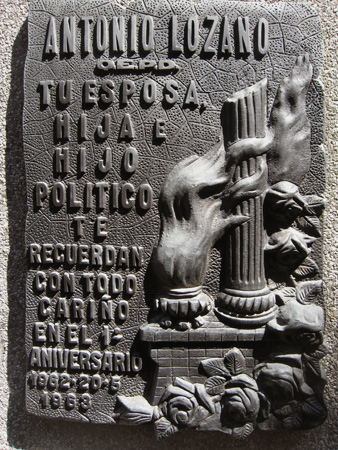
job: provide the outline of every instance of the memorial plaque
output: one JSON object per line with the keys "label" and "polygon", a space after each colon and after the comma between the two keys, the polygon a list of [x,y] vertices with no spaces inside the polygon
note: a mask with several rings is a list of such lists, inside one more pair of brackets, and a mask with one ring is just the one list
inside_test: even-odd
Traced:
{"label": "memorial plaque", "polygon": [[29,16],[29,45],[25,71],[24,144],[28,204],[26,235],[28,268],[26,295],[27,411],[38,416],[101,423],[140,424],[153,421],[160,440],[184,428],[221,431],[245,439],[254,429],[299,429],[319,426],[327,417],[323,393],[325,378],[319,360],[326,355],[321,275],[321,217],[324,207],[325,166],[322,144],[324,128],[323,89],[318,78],[324,57],[319,17],[305,4],[218,1],[150,0],[130,2],[122,6],[105,0],[31,0]]}

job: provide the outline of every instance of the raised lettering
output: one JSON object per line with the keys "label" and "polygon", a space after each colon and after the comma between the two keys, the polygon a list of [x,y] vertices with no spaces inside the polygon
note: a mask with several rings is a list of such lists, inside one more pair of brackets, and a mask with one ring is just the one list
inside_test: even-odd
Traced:
{"label": "raised lettering", "polygon": [[125,43],[124,39],[125,27],[125,21],[124,16],[121,16],[117,17],[113,17],[112,22],[112,50],[115,52],[124,52],[125,50]]}
{"label": "raised lettering", "polygon": [[84,234],[84,229],[85,217],[81,216],[79,216],[73,218],[73,221],[75,233],[77,237],[82,237]]}
{"label": "raised lettering", "polygon": [[67,80],[65,81],[63,80],[59,82],[58,87],[58,99],[61,104],[66,105],[71,103],[72,97],[72,80]]}
{"label": "raised lettering", "polygon": [[68,113],[63,113],[65,114],[57,114],[55,120],[55,130],[56,140],[65,139],[69,140],[70,136],[70,117]]}
{"label": "raised lettering", "polygon": [[109,147],[107,147],[105,153],[105,161],[103,158],[99,160],[98,165],[99,172],[106,173],[110,171],[112,167],[112,149]]}
{"label": "raised lettering", "polygon": [[56,182],[52,188],[52,202],[55,207],[59,208],[63,206],[66,200],[66,189],[64,183],[60,182]]}
{"label": "raised lettering", "polygon": [[100,139],[106,139],[109,135],[110,134],[111,118],[110,114],[106,113],[105,113],[102,121],[102,125],[99,125],[97,128],[97,134]]}
{"label": "raised lettering", "polygon": [[55,169],[56,173],[70,173],[70,169],[69,148],[56,148],[55,155]]}
{"label": "raised lettering", "polygon": [[41,102],[42,106],[46,106],[50,105],[51,100],[50,89],[53,85],[54,87],[54,81],[52,80],[41,80],[39,83],[40,86],[42,86],[42,90]]}
{"label": "raised lettering", "polygon": [[238,29],[239,49],[239,53],[243,54],[247,54],[251,53],[250,31],[250,27],[249,18],[247,17],[239,17],[238,20]]}
{"label": "raised lettering", "polygon": [[96,46],[98,51],[103,52],[107,49],[108,45],[108,23],[106,17],[101,15],[100,17],[99,15],[96,25]]}
{"label": "raised lettering", "polygon": [[191,105],[196,106],[199,104],[199,100],[197,91],[196,84],[194,80],[191,80],[188,88],[186,94],[184,105],[189,106]]}
{"label": "raised lettering", "polygon": [[36,182],[35,193],[35,202],[37,207],[41,207],[42,205],[42,200],[43,200],[47,197],[48,193],[48,187],[47,183],[43,182],[38,182],[37,184]]}
{"label": "raised lettering", "polygon": [[113,87],[114,89],[114,84],[112,80],[103,80],[101,88],[103,93],[101,95],[101,99],[103,103],[108,104],[112,103],[114,99],[114,94]]}
{"label": "raised lettering", "polygon": [[187,27],[187,47],[190,52],[193,52],[197,50],[199,42],[199,22],[197,17],[196,16],[192,16],[188,18]]}
{"label": "raised lettering", "polygon": [[68,343],[68,344],[72,345],[73,344],[78,344],[78,338],[77,333],[78,329],[77,325],[71,324],[67,324],[66,329],[66,339]]}
{"label": "raised lettering", "polygon": [[132,195],[136,192],[133,185],[129,183],[125,183],[122,187],[121,192],[121,203],[123,208],[127,209],[131,209],[135,204],[135,197]]}
{"label": "raised lettering", "polygon": [[177,89],[178,91],[178,85],[177,81],[173,80],[169,80],[165,82],[164,93],[164,99],[168,104],[172,105],[176,103],[178,99],[178,94]]}
{"label": "raised lettering", "polygon": [[146,15],[143,19],[141,26],[141,44],[143,51],[148,52],[153,51],[155,46],[154,41],[154,25],[152,16]]}
{"label": "raised lettering", "polygon": [[183,49],[183,46],[178,42],[177,35],[178,28],[177,19],[177,15],[173,15],[171,19],[171,51],[179,53],[182,53]]}
{"label": "raised lettering", "polygon": [[203,50],[206,53],[216,53],[216,49],[212,47],[211,46],[212,41],[213,41],[218,22],[218,16],[207,16],[206,21],[206,23],[211,23],[210,30],[204,45]]}
{"label": "raised lettering", "polygon": [[156,119],[155,124],[155,138],[158,139],[166,139],[165,129],[165,125],[166,123],[164,119]]}
{"label": "raised lettering", "polygon": [[133,125],[130,114],[125,114],[124,118],[121,125],[121,128],[119,136],[120,139],[133,139],[135,136]]}
{"label": "raised lettering", "polygon": [[105,217],[98,217],[96,221],[96,235],[99,237],[106,237],[108,233],[107,230],[108,219]]}
{"label": "raised lettering", "polygon": [[138,203],[141,209],[146,210],[150,209],[152,207],[153,203],[153,191],[150,185],[146,184],[142,184],[140,187],[138,194]]}
{"label": "raised lettering", "polygon": [[83,23],[83,52],[87,54],[92,52],[91,41],[91,36],[90,23],[92,22],[93,18],[94,17],[86,16],[81,18],[81,19]]}
{"label": "raised lettering", "polygon": [[84,84],[84,102],[87,104],[96,104],[97,102],[97,98],[95,93],[96,85],[96,81],[94,80],[86,80]]}
{"label": "raised lettering", "polygon": [[44,51],[45,54],[53,54],[55,55],[58,51],[58,47],[56,33],[56,21],[54,16],[51,16],[49,22],[46,35],[46,39]]}
{"label": "raised lettering", "polygon": [[62,48],[63,53],[71,55],[75,53],[75,18],[76,17],[73,16],[69,17],[64,17],[63,23]]}
{"label": "raised lettering", "polygon": [[258,23],[258,34],[257,38],[258,42],[258,51],[262,56],[266,54],[268,50],[269,46],[269,25],[268,21],[264,18],[261,18]]}
{"label": "raised lettering", "polygon": [[130,97],[134,94],[136,87],[135,88],[135,83],[131,80],[125,79],[127,80],[123,80],[121,86],[121,103],[123,104],[127,104]]}
{"label": "raised lettering", "polygon": [[45,333],[46,325],[42,322],[36,322],[34,325],[34,330],[33,334],[34,336],[34,340],[37,342],[43,343],[47,341]]}
{"label": "raised lettering", "polygon": [[72,208],[80,208],[82,205],[82,201],[77,199],[76,188],[76,183],[70,182],[69,183],[68,187],[69,191],[69,207]]}
{"label": "raised lettering", "polygon": [[125,151],[123,155],[123,166],[124,170],[128,173],[133,173],[137,170],[138,166],[138,160],[139,162],[138,154],[137,150],[133,147],[128,147]]}
{"label": "raised lettering", "polygon": [[142,92],[143,92],[143,101],[147,104],[151,104],[155,102],[156,98],[156,83],[152,80],[146,80],[144,84]]}
{"label": "raised lettering", "polygon": [[129,50],[131,53],[135,53],[137,50],[137,16],[135,15],[131,15],[130,19],[129,30],[130,30],[129,37]]}

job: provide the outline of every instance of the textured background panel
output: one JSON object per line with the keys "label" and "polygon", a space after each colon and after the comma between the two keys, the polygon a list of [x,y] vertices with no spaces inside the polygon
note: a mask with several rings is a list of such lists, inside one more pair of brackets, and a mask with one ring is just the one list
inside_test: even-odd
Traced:
{"label": "textured background panel", "polygon": [[[336,376],[337,371],[336,330],[338,314],[336,310],[335,297],[338,292],[336,278],[337,256],[336,252],[338,235],[337,224],[336,177],[338,166],[336,137],[337,125],[336,105],[337,91],[337,54],[338,40],[336,31],[338,23],[338,7],[336,2],[328,1],[307,2],[320,14],[324,30],[326,56],[321,76],[326,92],[327,126],[325,145],[328,168],[328,181],[326,195],[330,201],[325,213],[324,236],[324,279],[326,287],[327,338],[331,353],[324,361],[328,377],[327,395],[329,414],[327,422],[319,428],[311,431],[293,432],[273,432],[273,441],[271,433],[256,432],[244,443],[237,443],[218,433],[200,433],[185,431],[160,444],[156,442],[151,425],[136,428],[95,425],[89,426],[58,421],[39,419],[27,414],[24,408],[24,387],[25,365],[24,340],[24,307],[26,263],[25,259],[24,232],[26,196],[23,156],[21,119],[23,107],[23,69],[27,46],[27,25],[26,21],[29,2],[5,1],[0,4],[1,23],[1,70],[3,81],[1,87],[1,173],[1,183],[0,218],[2,230],[1,237],[1,249],[2,255],[0,269],[1,282],[0,309],[1,330],[0,353],[1,360],[0,407],[1,432],[0,437],[1,448],[45,449],[142,448],[187,448],[203,449],[210,446],[253,449],[262,446],[269,448],[322,449],[337,448],[337,420],[338,414]],[[248,70],[245,84],[254,79]],[[292,6],[297,12],[298,2],[292,1]],[[276,45],[278,45],[278,29],[276,35]],[[287,44],[293,46],[292,40]]]}

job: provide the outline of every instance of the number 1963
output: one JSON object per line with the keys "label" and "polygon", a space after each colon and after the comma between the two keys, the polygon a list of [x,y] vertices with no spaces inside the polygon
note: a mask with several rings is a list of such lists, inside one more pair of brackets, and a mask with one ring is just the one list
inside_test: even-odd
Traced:
{"label": "number 1963", "polygon": [[77,409],[87,410],[91,408],[92,405],[91,400],[91,394],[83,394],[79,396],[73,393],[63,394],[57,392],[51,393],[45,391],[41,392],[40,402],[44,408],[50,407],[53,409],[57,409],[62,407],[68,410]]}

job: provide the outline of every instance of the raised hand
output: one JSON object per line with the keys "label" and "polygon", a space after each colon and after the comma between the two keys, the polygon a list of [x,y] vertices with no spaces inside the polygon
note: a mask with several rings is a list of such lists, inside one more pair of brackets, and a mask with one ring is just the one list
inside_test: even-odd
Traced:
{"label": "raised hand", "polygon": [[310,167],[311,156],[310,141],[311,133],[310,124],[306,114],[306,96],[308,88],[312,78],[313,69],[309,61],[309,56],[306,54],[297,58],[295,65],[289,76],[281,82],[271,114],[271,124],[270,126],[273,131],[274,137],[271,150],[268,155],[269,181],[271,185],[281,181],[289,181],[299,186],[303,180]]}

